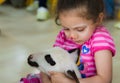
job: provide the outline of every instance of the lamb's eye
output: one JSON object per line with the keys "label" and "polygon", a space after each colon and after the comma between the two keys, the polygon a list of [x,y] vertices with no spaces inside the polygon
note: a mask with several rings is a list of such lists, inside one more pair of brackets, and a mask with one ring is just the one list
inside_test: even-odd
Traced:
{"label": "lamb's eye", "polygon": [[52,58],[50,54],[46,54],[48,55],[45,55],[45,60],[52,66],[54,66],[56,63]]}

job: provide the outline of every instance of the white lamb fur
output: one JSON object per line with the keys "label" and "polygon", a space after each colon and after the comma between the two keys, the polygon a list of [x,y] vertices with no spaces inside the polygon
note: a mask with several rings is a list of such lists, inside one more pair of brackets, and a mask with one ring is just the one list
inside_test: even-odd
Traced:
{"label": "white lamb fur", "polygon": [[[75,54],[77,54],[77,51],[75,51],[71,53],[69,53],[65,50],[59,47],[54,47],[52,48],[39,53],[31,54],[28,58],[28,64],[39,69],[41,71],[45,73],[49,76],[48,70],[49,71],[55,71],[65,73],[65,75],[76,80],[77,83],[79,83],[77,78],[81,78],[80,72],[79,71],[77,67],[75,61],[76,63],[77,58]],[[71,71],[72,73],[73,75],[74,71],[77,77],[71,75]],[[70,73],[67,72],[69,72],[70,70]]]}

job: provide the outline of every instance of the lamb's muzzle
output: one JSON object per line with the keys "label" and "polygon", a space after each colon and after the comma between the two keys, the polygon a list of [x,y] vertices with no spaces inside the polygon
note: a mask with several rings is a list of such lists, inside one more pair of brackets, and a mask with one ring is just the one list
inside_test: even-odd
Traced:
{"label": "lamb's muzzle", "polygon": [[31,54],[28,58],[28,64],[31,66],[35,67],[39,67],[38,63],[34,61],[32,61],[33,57]]}

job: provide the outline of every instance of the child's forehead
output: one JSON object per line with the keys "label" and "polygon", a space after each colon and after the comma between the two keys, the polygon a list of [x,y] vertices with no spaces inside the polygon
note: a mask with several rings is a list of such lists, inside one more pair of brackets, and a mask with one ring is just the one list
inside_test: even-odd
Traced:
{"label": "child's forehead", "polygon": [[85,18],[87,18],[88,14],[88,12],[86,8],[74,8],[76,9],[64,10],[58,14],[58,17],[65,16],[72,16],[70,15],[75,16]]}
{"label": "child's forehead", "polygon": [[78,24],[70,26],[64,26],[63,24],[63,28],[67,28],[76,29],[80,29],[81,27],[81,29],[89,27],[89,24],[83,23],[79,24]]}
{"label": "child's forehead", "polygon": [[80,23],[82,24],[77,24],[73,26],[72,27],[72,28],[76,28],[77,26],[77,28],[80,27],[85,27],[89,25],[86,23]]}

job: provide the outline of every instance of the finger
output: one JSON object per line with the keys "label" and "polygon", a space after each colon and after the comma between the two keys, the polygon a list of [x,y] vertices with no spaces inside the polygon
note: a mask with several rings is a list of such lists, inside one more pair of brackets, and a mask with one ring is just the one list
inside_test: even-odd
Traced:
{"label": "finger", "polygon": [[53,71],[49,71],[50,76],[62,75],[64,75],[64,73]]}
{"label": "finger", "polygon": [[43,83],[51,83],[50,79],[49,79],[48,75],[42,72],[40,74],[40,79],[42,82]]}
{"label": "finger", "polygon": [[47,76],[44,72],[40,72],[40,76],[42,77]]}
{"label": "finger", "polygon": [[55,75],[59,73],[60,72],[51,71],[47,72],[51,75],[49,76],[54,75]]}

